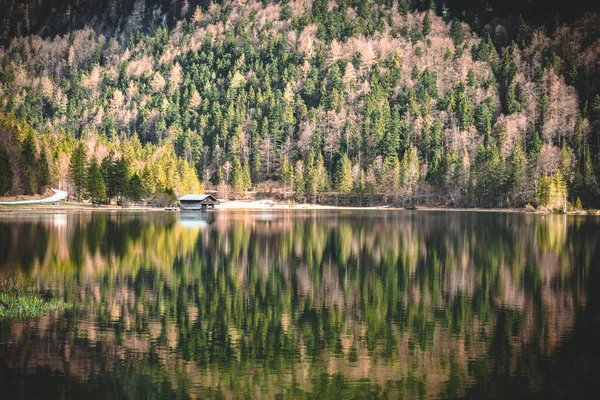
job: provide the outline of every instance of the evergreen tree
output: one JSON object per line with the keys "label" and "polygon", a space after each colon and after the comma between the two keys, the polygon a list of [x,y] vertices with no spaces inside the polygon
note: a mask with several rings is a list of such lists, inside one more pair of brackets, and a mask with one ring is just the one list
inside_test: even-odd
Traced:
{"label": "evergreen tree", "polygon": [[294,174],[293,168],[289,162],[288,157],[284,155],[284,158],[282,162],[281,173],[281,178],[285,188],[292,184],[293,180]]}
{"label": "evergreen tree", "polygon": [[297,196],[301,197],[305,195],[305,187],[304,168],[304,164],[302,160],[298,160],[294,168],[294,191]]}
{"label": "evergreen tree", "polygon": [[464,39],[464,30],[461,22],[459,21],[456,18],[452,20],[451,25],[451,30],[450,34],[455,46],[458,46],[463,43]]}
{"label": "evergreen tree", "polygon": [[566,211],[566,206],[568,194],[566,183],[559,168],[553,176],[545,175],[540,178],[536,191],[536,201],[539,208],[543,208],[555,211]]}
{"label": "evergreen tree", "polygon": [[469,129],[474,120],[473,111],[471,103],[465,93],[461,93],[458,104],[457,109],[457,116],[459,123],[460,129],[465,131]]}
{"label": "evergreen tree", "polygon": [[591,158],[591,153],[588,147],[586,152],[586,156],[583,171],[584,184],[585,188],[588,192],[588,193],[597,195],[599,190],[598,187],[594,170]]}
{"label": "evergreen tree", "polygon": [[352,169],[350,160],[345,152],[338,161],[335,174],[335,183],[337,188],[340,193],[345,194],[352,192]]}
{"label": "evergreen tree", "polygon": [[87,171],[86,184],[86,190],[90,197],[93,204],[97,204],[102,201],[106,199],[105,185],[104,182],[100,167],[96,158],[93,157],[90,163]]}
{"label": "evergreen tree", "polygon": [[13,171],[10,162],[8,154],[5,148],[0,143],[0,195],[4,195],[11,191],[13,184]]}
{"label": "evergreen tree", "polygon": [[240,198],[243,197],[247,183],[245,177],[244,168],[241,163],[238,157],[233,157],[232,168],[230,180],[230,185],[236,198]]}
{"label": "evergreen tree", "polygon": [[144,190],[142,181],[138,174],[134,173],[129,180],[126,189],[125,197],[134,203],[139,203],[144,196]]}
{"label": "evergreen tree", "polygon": [[36,187],[35,181],[36,159],[36,147],[34,133],[32,129],[26,126],[27,132],[21,146],[21,169],[24,180],[23,181],[23,189],[26,194],[34,194]]}
{"label": "evergreen tree", "polygon": [[515,145],[511,154],[508,160],[507,187],[513,198],[517,200],[520,204],[523,200],[523,195],[525,190],[526,180],[526,175],[527,159],[522,147],[520,139]]}
{"label": "evergreen tree", "polygon": [[114,171],[112,175],[114,180],[114,192],[115,196],[119,196],[120,200],[125,192],[128,180],[129,180],[129,164],[125,158],[122,157],[114,163]]}
{"label": "evergreen tree", "polygon": [[116,195],[115,170],[115,156],[112,150],[101,162],[101,169],[103,177],[105,184],[106,193],[107,197],[107,203],[110,204],[113,197],[117,196]]}
{"label": "evergreen tree", "polygon": [[51,182],[50,169],[45,149],[41,148],[40,157],[38,165],[38,183],[40,191],[46,186],[50,184]]}
{"label": "evergreen tree", "polygon": [[503,163],[497,146],[481,146],[478,151],[472,169],[471,175],[474,199],[477,205],[487,207],[494,207],[500,203],[503,193],[503,189],[505,182]]}
{"label": "evergreen tree", "polygon": [[425,11],[425,16],[423,21],[422,30],[422,34],[425,38],[431,31],[431,21],[428,10],[426,13]]}
{"label": "evergreen tree", "polygon": [[420,178],[420,165],[416,147],[411,144],[408,150],[404,153],[402,161],[401,179],[404,192],[407,200],[412,204],[414,197],[414,193],[415,187]]}
{"label": "evergreen tree", "polygon": [[79,202],[81,201],[86,181],[86,158],[87,158],[85,145],[81,140],[72,152],[69,168],[69,180],[71,185],[71,189]]}
{"label": "evergreen tree", "polygon": [[322,153],[318,151],[317,157],[315,163],[315,167],[317,188],[318,192],[325,192],[328,188],[328,172],[325,165]]}
{"label": "evergreen tree", "polygon": [[245,190],[252,187],[252,183],[249,165],[248,164],[244,164],[243,167],[243,176],[244,190]]}

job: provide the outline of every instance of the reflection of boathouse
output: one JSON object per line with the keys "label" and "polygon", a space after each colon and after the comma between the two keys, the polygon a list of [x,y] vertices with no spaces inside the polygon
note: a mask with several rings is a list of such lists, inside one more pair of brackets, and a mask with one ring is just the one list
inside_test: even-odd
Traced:
{"label": "reflection of boathouse", "polygon": [[209,194],[200,195],[194,194],[186,194],[178,199],[180,204],[180,210],[197,210],[212,209],[217,203],[218,205],[218,200],[213,196]]}

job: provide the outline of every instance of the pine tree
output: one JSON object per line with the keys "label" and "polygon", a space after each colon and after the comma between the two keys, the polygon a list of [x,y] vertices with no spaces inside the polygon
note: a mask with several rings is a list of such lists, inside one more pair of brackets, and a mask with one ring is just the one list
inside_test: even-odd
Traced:
{"label": "pine tree", "polygon": [[114,184],[114,191],[115,196],[119,196],[121,201],[126,188],[127,183],[129,178],[129,164],[125,158],[122,157],[114,163],[114,170],[113,174]]}
{"label": "pine tree", "polygon": [[0,143],[0,195],[4,195],[11,191],[13,184],[13,173],[8,154],[5,148]]}
{"label": "pine tree", "polygon": [[542,146],[542,143],[537,130],[535,130],[531,136],[531,138],[528,147],[528,152],[532,155],[536,156],[540,154]]}
{"label": "pine tree", "polygon": [[456,18],[452,20],[451,25],[451,30],[450,34],[455,46],[459,46],[464,40],[464,30],[462,25],[460,21],[459,22]]}
{"label": "pine tree", "polygon": [[335,176],[335,183],[337,188],[340,193],[345,194],[352,192],[352,169],[350,160],[345,152],[342,157],[338,160]]}
{"label": "pine tree", "polygon": [[93,204],[97,204],[102,201],[106,199],[106,195],[105,186],[100,167],[95,157],[93,157],[89,165],[87,172],[86,189],[90,197]]}
{"label": "pine tree", "polygon": [[481,146],[478,151],[474,162],[472,166],[472,171],[471,175],[472,181],[473,197],[478,205],[486,207],[492,207],[497,205],[502,197],[502,189],[505,183],[504,169],[498,148],[495,146]]}
{"label": "pine tree", "polygon": [[115,159],[114,152],[112,151],[101,161],[101,169],[103,177],[105,183],[105,187],[107,196],[107,203],[110,205],[112,198],[116,196],[115,179],[114,175],[115,171]]}
{"label": "pine tree", "polygon": [[24,177],[23,186],[24,193],[33,194],[36,188],[35,180],[36,160],[36,147],[33,129],[26,126],[27,132],[25,137],[21,145],[21,170]]}
{"label": "pine tree", "polygon": [[245,191],[246,185],[244,174],[244,168],[242,166],[238,157],[233,157],[231,177],[230,178],[230,184],[236,198],[240,198],[243,197]]}
{"label": "pine tree", "polygon": [[588,147],[586,150],[586,156],[583,171],[584,185],[586,189],[589,193],[593,193],[598,194],[598,187],[592,162],[591,156],[591,152]]}
{"label": "pine tree", "polygon": [[305,192],[305,186],[304,167],[304,163],[302,160],[298,160],[294,168],[294,189],[295,195],[300,197],[304,196]]}
{"label": "pine tree", "polygon": [[308,155],[304,173],[305,191],[308,196],[316,196],[318,189],[318,184],[317,169],[315,165],[315,159],[316,157],[315,152],[312,148]]}
{"label": "pine tree", "polygon": [[422,30],[422,34],[425,38],[431,31],[431,21],[428,10],[426,13],[425,11],[425,16],[423,21]]}
{"label": "pine tree", "polygon": [[457,118],[459,119],[459,123],[461,130],[465,131],[469,129],[474,119],[472,106],[470,101],[464,92],[460,94],[459,101],[457,108]]}
{"label": "pine tree", "polygon": [[41,148],[40,157],[38,165],[38,183],[40,191],[46,186],[50,184],[51,182],[50,169],[45,149]]}
{"label": "pine tree", "polygon": [[527,161],[526,156],[522,148],[522,144],[520,140],[518,140],[514,147],[511,155],[508,160],[507,188],[511,192],[513,197],[519,202],[523,202],[523,194],[525,190]]}
{"label": "pine tree", "polygon": [[72,152],[69,168],[69,180],[71,184],[71,188],[79,202],[81,201],[86,180],[86,150],[85,145],[81,140]]}
{"label": "pine tree", "polygon": [[315,162],[315,166],[317,186],[317,192],[325,192],[328,188],[329,183],[328,180],[328,172],[325,166],[324,159],[322,153],[318,151],[317,157]]}
{"label": "pine tree", "polygon": [[570,188],[573,183],[575,176],[573,167],[573,163],[574,157],[572,149],[568,146],[565,139],[563,139],[561,148],[560,165],[560,169],[563,174],[566,181]]}
{"label": "pine tree", "polygon": [[293,168],[289,162],[288,157],[284,155],[284,158],[282,162],[281,173],[281,178],[284,185],[284,189],[288,189],[286,188],[292,183],[294,174]]}
{"label": "pine tree", "polygon": [[412,204],[415,187],[420,178],[420,165],[417,153],[417,149],[411,144],[408,150],[404,153],[402,161],[401,179],[404,192],[410,204]]}
{"label": "pine tree", "polygon": [[134,203],[139,203],[144,196],[144,190],[142,181],[138,174],[134,173],[129,180],[127,186],[126,190],[125,197]]}
{"label": "pine tree", "polygon": [[243,176],[244,190],[245,190],[252,187],[252,183],[249,165],[248,164],[244,164],[243,167]]}

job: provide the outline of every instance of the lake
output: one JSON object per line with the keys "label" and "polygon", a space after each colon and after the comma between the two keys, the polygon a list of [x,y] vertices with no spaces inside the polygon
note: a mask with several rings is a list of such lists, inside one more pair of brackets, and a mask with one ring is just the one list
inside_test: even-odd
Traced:
{"label": "lake", "polygon": [[583,398],[598,395],[600,376],[600,221],[597,217],[473,212],[311,210],[277,211],[219,211],[206,213],[66,212],[0,214],[0,273],[40,285],[73,307],[34,320],[0,320],[0,391],[2,398],[104,398],[333,398]]}

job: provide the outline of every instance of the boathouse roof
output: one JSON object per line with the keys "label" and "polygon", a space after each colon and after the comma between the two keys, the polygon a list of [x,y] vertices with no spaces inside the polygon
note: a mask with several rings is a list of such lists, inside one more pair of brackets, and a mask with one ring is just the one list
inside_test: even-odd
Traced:
{"label": "boathouse roof", "polygon": [[215,202],[216,201],[218,200],[213,196],[209,194],[186,194],[178,198],[179,201],[202,201],[208,198],[212,198]]}

